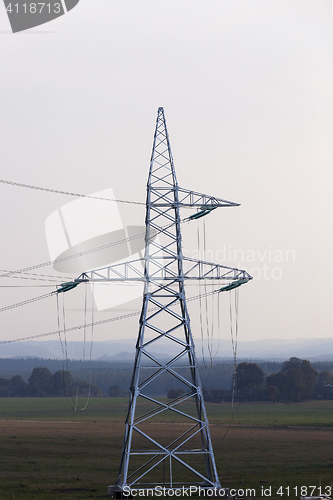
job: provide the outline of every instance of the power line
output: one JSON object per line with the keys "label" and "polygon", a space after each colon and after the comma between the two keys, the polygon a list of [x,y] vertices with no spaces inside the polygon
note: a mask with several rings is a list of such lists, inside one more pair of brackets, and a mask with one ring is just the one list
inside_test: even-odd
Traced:
{"label": "power line", "polygon": [[55,259],[55,261],[50,261],[38,264],[25,268],[14,271],[9,271],[5,274],[0,275],[0,278],[10,277],[14,274],[22,274],[28,271],[37,269],[51,265],[55,262],[60,262],[72,259],[73,258],[79,257],[87,254],[92,253],[129,241],[143,236],[146,233],[142,233],[137,235],[110,243],[84,251],[71,255],[60,258]]}
{"label": "power line", "polygon": [[[0,345],[5,344],[23,341],[26,341],[53,335],[58,335],[62,333],[79,330],[83,328],[89,328],[93,326],[97,326],[108,323],[140,315],[141,311],[137,311],[130,313],[111,318],[106,319],[91,323],[75,326],[70,328],[66,328],[66,330],[58,330],[26,337],[9,340],[0,341]],[[38,297],[17,305],[9,306],[4,309],[9,309],[13,307],[17,307],[26,303],[31,302],[45,298],[55,293],[53,292],[44,296]],[[196,300],[205,295],[206,294],[200,294],[189,298],[188,297],[187,301],[191,301]],[[219,289],[209,292],[208,291],[206,296],[215,294],[219,292]],[[149,308],[147,312],[152,312],[159,309],[159,307]],[[0,308],[0,312],[2,311]]]}
{"label": "power line", "polygon": [[0,308],[0,313],[5,311],[8,310],[37,301],[41,300],[48,297],[52,296],[55,292],[53,290],[53,292],[29,299],[25,301],[7,306],[2,308]]}
{"label": "power line", "polygon": [[[90,323],[85,325],[81,325],[73,327],[67,328],[66,331],[67,332],[79,330],[85,327],[89,328],[93,326],[97,326],[111,322],[116,321],[127,318],[137,316],[140,314],[140,311],[137,311],[124,315],[116,317],[98,321],[93,323],[95,324]],[[65,330],[56,330],[56,331],[45,333],[11,340],[0,341],[0,344],[5,344],[23,341],[32,340],[38,338],[55,335],[59,335],[59,333],[65,333]]]}
{"label": "power line", "polygon": [[[0,272],[7,273],[8,277],[10,277],[16,279],[32,280],[37,281],[57,282],[62,282],[66,280],[70,280],[73,278],[66,276],[47,275],[36,273],[21,273],[29,276],[16,276],[11,274],[11,273],[20,274],[16,271],[6,270],[2,269]],[[43,279],[45,278],[57,278],[55,279]],[[36,276],[34,277],[31,276]]]}
{"label": "power line", "polygon": [[[139,234],[113,242],[97,247],[80,252],[60,258],[58,258],[53,261],[49,261],[25,268],[14,271],[9,271],[4,274],[0,274],[0,278],[10,277],[15,274],[23,274],[29,271],[52,265],[54,262],[58,263],[92,253],[114,246],[143,237],[145,234],[145,232]],[[163,226],[163,229],[167,229],[173,225],[173,223]],[[188,218],[185,218],[180,221],[182,223],[188,221]]]}
{"label": "power line", "polygon": [[115,199],[106,198],[89,195],[58,190],[31,185],[19,183],[11,181],[0,179],[0,183],[11,185],[19,187],[48,192],[59,194],[67,195],[77,197],[87,198],[120,203],[140,205],[145,205],[145,202],[139,202],[127,200]]}
{"label": "power line", "polygon": [[0,288],[35,288],[50,287],[54,288],[54,285],[52,284],[48,285],[0,285]]}

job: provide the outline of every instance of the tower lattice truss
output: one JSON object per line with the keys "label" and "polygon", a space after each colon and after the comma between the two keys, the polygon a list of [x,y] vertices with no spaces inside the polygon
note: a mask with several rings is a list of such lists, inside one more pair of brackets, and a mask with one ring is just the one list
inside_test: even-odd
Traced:
{"label": "tower lattice truss", "polygon": [[[173,488],[187,484],[214,487],[220,487],[214,456],[195,352],[185,294],[185,280],[211,280],[218,283],[222,290],[228,290],[248,281],[252,277],[245,271],[184,257],[182,251],[180,207],[197,207],[197,212],[186,220],[201,217],[217,207],[238,206],[232,202],[180,188],[177,182],[163,108],[159,108],[158,112],[147,186],[145,252],[144,258],[113,265],[84,273],[75,281],[144,281],[143,300],[130,393],[123,448],[119,472],[116,485],[118,489],[144,487],[159,485]],[[153,395],[166,392],[165,387],[175,387],[175,398],[170,401]]]}

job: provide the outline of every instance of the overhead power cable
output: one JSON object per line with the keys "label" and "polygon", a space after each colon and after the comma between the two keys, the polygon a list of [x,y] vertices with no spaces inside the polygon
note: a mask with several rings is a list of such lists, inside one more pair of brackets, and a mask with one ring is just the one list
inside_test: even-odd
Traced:
{"label": "overhead power cable", "polygon": [[[85,251],[79,252],[75,254],[56,259],[56,263],[79,257],[87,254],[92,253],[129,241],[143,236],[145,233],[140,233],[142,234],[137,235],[110,243],[91,249]],[[0,274],[0,278],[10,277],[14,274],[21,274],[33,270],[52,265],[55,261],[50,261],[38,264],[29,267],[14,271],[9,271],[5,274]]]}
{"label": "overhead power cable", "polygon": [[138,202],[134,201],[117,199],[113,199],[82,194],[47,188],[32,185],[24,184],[6,180],[0,179],[0,183],[11,185],[19,187],[48,192],[59,194],[67,195],[77,197],[87,198],[113,202],[129,204],[141,205],[145,205],[145,202]]}
{"label": "overhead power cable", "polygon": [[[9,271],[4,274],[0,274],[0,278],[10,277],[15,274],[22,274],[27,272],[33,270],[52,265],[55,262],[59,263],[68,260],[92,253],[124,243],[136,239],[143,237],[145,234],[145,232],[139,234],[113,242],[107,244],[70,255],[60,258],[58,258],[53,261],[49,261],[32,266],[24,268],[14,271]],[[172,226],[174,224],[168,224],[162,227],[166,229]],[[182,223],[189,220],[185,218],[180,221]]]}
{"label": "overhead power cable", "polygon": [[[124,315],[94,322],[94,324],[90,323],[84,325],[80,325],[72,327],[66,329],[66,333],[73,331],[79,330],[85,327],[89,328],[93,326],[97,326],[111,322],[116,321],[127,318],[137,316],[140,314],[140,311],[137,311]],[[0,344],[5,344],[23,341],[33,340],[34,339],[49,336],[55,335],[59,335],[59,333],[65,333],[63,329],[50,332],[16,339],[1,341],[0,340]]]}
{"label": "overhead power cable", "polygon": [[48,285],[0,285],[0,288],[39,288],[46,287],[50,288],[50,287],[54,288],[54,284],[50,284]]}
{"label": "overhead power cable", "polygon": [[[141,311],[136,311],[134,312],[119,316],[102,320],[95,322],[87,324],[80,325],[68,328],[66,328],[66,333],[82,329],[100,325],[140,315]],[[49,332],[26,337],[9,340],[0,341],[0,345],[5,344],[23,341],[26,341],[53,335],[58,335],[65,332],[65,330],[57,330],[55,331]],[[200,294],[189,298],[188,297],[187,301],[191,301],[196,300],[204,296],[204,294]],[[51,292],[53,293],[47,295],[35,298],[30,300],[32,302],[51,295],[55,292]],[[218,289],[207,293],[207,295],[212,295],[220,292]],[[147,312],[152,312],[159,309],[159,307],[149,308]],[[18,305],[10,306],[7,308],[15,307]],[[25,301],[22,305],[29,302],[30,301]]]}
{"label": "overhead power cable", "polygon": [[0,313],[5,311],[31,303],[37,301],[41,300],[48,297],[52,296],[55,292],[53,290],[53,292],[29,299],[25,301],[7,306],[2,308],[0,308]]}
{"label": "overhead power cable", "polygon": [[[5,273],[7,273],[9,277],[17,279],[32,280],[37,281],[58,282],[64,282],[62,281],[73,279],[70,277],[51,275],[47,275],[36,273],[21,273],[26,275],[28,276],[16,276],[11,274],[11,273],[20,274],[16,271],[13,271],[1,269],[0,272]],[[44,279],[44,278],[48,278],[49,279]],[[31,277],[34,276],[36,277]]]}
{"label": "overhead power cable", "polygon": [[[60,325],[59,302],[59,298],[57,293],[57,301],[58,323],[59,338],[63,356],[63,383],[64,395],[67,400],[71,405],[74,411],[74,400],[71,386],[69,368],[67,350],[66,327],[65,314],[64,295],[63,298],[63,305],[62,309],[63,315],[63,330],[60,329]],[[69,396],[67,395],[65,373],[67,376],[67,386],[69,390],[71,397],[72,403],[69,399]],[[63,331],[64,333],[64,343],[62,340],[60,332]],[[65,370],[65,361],[64,350],[66,353],[66,366],[67,370]]]}
{"label": "overhead power cable", "polygon": [[[90,345],[89,368],[89,378],[88,393],[85,405],[79,411],[84,411],[87,407],[89,403],[91,395],[92,381],[92,372],[91,367],[92,357],[92,353],[94,338],[94,307],[91,308],[91,338]],[[87,327],[86,323],[87,313],[87,287],[85,293],[85,302],[84,325],[84,343],[82,361],[83,365],[85,361],[86,341],[86,333]],[[75,407],[74,411],[76,411],[78,406],[79,386],[80,382],[78,380],[77,385],[77,391],[76,398]],[[92,296],[94,293],[94,282],[93,284],[92,291]]]}

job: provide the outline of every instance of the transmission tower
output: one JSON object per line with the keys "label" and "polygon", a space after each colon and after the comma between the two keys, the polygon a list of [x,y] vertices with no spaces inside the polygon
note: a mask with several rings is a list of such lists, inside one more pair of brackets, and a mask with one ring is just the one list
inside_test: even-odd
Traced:
{"label": "transmission tower", "polygon": [[[159,107],[158,112],[147,186],[145,247],[144,263],[138,259],[83,273],[76,281],[144,281],[143,299],[132,379],[122,455],[116,486],[109,488],[109,494],[118,495],[126,488],[151,488],[158,485],[173,489],[185,484],[219,488],[220,484],[217,472],[196,358],[185,294],[185,280],[208,280],[219,284],[220,290],[229,290],[246,282],[252,277],[245,271],[184,257],[182,249],[180,207],[193,207],[199,210],[185,220],[192,220],[206,215],[218,207],[234,206],[238,204],[178,187],[163,108]],[[159,388],[169,386],[174,387],[173,399],[169,403],[154,397]],[[161,413],[164,417],[161,425]]]}

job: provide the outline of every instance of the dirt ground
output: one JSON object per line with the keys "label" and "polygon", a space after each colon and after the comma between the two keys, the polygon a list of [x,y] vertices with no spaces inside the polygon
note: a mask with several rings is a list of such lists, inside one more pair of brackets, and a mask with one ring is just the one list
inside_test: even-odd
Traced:
{"label": "dirt ground", "polygon": [[[0,500],[12,498],[25,500],[46,499],[106,498],[107,486],[115,483],[118,469],[123,439],[124,425],[118,422],[20,421],[0,421]],[[331,486],[333,478],[333,429],[317,428],[228,427],[220,425],[211,425],[211,432],[216,462],[222,485],[238,489],[253,488],[257,498],[300,498],[300,487],[321,486],[323,494],[328,491],[324,489]],[[176,425],[181,430],[181,424],[152,424],[152,433],[167,438],[174,435]]]}

